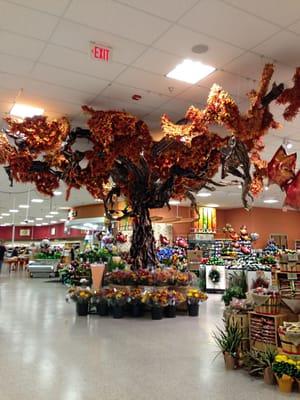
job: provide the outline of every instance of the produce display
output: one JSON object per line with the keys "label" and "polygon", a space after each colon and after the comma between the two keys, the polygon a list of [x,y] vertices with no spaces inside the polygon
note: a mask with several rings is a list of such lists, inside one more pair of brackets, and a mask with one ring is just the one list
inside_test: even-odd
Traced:
{"label": "produce display", "polygon": [[271,269],[269,265],[262,264],[259,259],[255,256],[250,256],[240,258],[235,261],[231,263],[226,267],[229,269],[240,269],[248,271],[260,271],[258,270],[267,271],[271,271]]}

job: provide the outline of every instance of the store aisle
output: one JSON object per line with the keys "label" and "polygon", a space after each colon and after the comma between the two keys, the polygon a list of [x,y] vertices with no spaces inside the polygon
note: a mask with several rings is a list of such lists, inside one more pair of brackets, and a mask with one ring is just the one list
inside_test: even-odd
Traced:
{"label": "store aisle", "polygon": [[[184,399],[195,400],[203,399],[244,400],[251,398],[257,400],[282,399],[275,389],[266,387],[262,382],[251,379],[243,372],[225,372],[221,356],[215,360],[216,350],[210,333],[221,319],[222,307],[218,296],[210,296],[209,301],[201,306],[199,318],[178,317],[174,320],[153,321],[149,319],[136,320],[130,319],[116,320],[94,316],[88,318],[75,316],[74,304],[67,304],[64,298],[65,290],[60,284],[48,283],[41,279],[29,279],[21,273],[15,273],[10,276],[2,274],[0,278],[0,388],[1,398],[8,400],[23,399],[54,400],[134,400],[180,400]],[[292,398],[297,397],[296,392]]]}

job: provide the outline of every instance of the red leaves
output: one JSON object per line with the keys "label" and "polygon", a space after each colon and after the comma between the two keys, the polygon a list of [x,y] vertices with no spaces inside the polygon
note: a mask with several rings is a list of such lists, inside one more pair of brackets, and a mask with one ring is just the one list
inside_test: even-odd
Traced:
{"label": "red leaves", "polygon": [[296,153],[289,155],[287,153],[283,146],[280,147],[276,152],[272,159],[268,165],[268,176],[271,183],[275,183],[281,187],[282,187],[290,180],[295,176],[295,171],[297,155]]}
{"label": "red leaves", "polygon": [[294,119],[298,113],[300,109],[300,67],[298,67],[294,75],[293,79],[294,85],[292,88],[287,89],[286,88],[276,101],[280,104],[285,104],[289,103],[289,105],[285,110],[283,115],[285,119],[285,120],[290,121]]}
{"label": "red leaves", "polygon": [[285,205],[299,210],[300,208],[300,170],[299,170],[296,176],[291,183],[289,183],[285,189],[286,191]]}

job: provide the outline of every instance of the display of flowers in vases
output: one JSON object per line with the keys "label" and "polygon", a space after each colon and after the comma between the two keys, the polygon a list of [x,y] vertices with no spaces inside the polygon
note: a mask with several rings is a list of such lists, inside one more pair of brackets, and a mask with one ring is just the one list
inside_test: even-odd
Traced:
{"label": "display of flowers in vases", "polygon": [[125,311],[125,306],[127,302],[128,296],[128,291],[124,289],[118,289],[114,288],[113,290],[106,295],[107,301],[108,299],[108,304],[111,308],[113,317],[118,319],[123,318]]}
{"label": "display of flowers in vases", "polygon": [[144,294],[142,301],[150,307],[151,311],[151,315],[153,320],[161,320],[163,317],[163,310],[168,304],[168,291],[166,290],[155,290],[151,291],[146,291]]}
{"label": "display of flowers in vases", "polygon": [[168,302],[167,306],[164,309],[164,313],[165,317],[169,318],[173,318],[176,317],[176,306],[181,303],[185,301],[185,297],[182,293],[177,290],[168,290],[167,294]]}
{"label": "display of flowers in vases", "polygon": [[291,393],[294,380],[295,378],[296,380],[299,372],[297,362],[290,358],[285,355],[280,354],[275,357],[275,361],[272,366],[272,369],[275,375],[278,385],[280,392],[287,393]]}
{"label": "display of flowers in vases", "polygon": [[189,316],[198,316],[199,314],[199,304],[207,300],[207,294],[197,289],[188,289],[186,297],[187,297],[188,313]]}
{"label": "display of flowers in vases", "polygon": [[157,269],[154,273],[153,275],[154,281],[154,285],[157,286],[164,286],[168,285],[169,278],[170,276],[170,272],[166,270]]}
{"label": "display of flowers in vases", "polygon": [[68,292],[69,297],[74,301],[76,302],[76,309],[77,315],[81,316],[85,316],[88,315],[89,307],[89,302],[92,295],[91,289],[83,287],[79,287],[77,288],[70,288]]}
{"label": "display of flowers in vases", "polygon": [[175,271],[175,283],[179,286],[187,286],[191,283],[192,279],[192,276],[190,272],[187,272]]}
{"label": "display of flowers in vases", "polygon": [[144,313],[144,305],[142,302],[143,293],[141,289],[139,288],[132,288],[129,293],[128,298],[129,308],[131,316],[136,317],[141,317]]}

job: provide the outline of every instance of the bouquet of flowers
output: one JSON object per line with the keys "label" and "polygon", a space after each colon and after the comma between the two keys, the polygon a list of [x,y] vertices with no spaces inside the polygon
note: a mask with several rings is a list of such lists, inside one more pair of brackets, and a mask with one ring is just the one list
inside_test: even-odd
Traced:
{"label": "bouquet of flowers", "polygon": [[74,288],[70,288],[68,291],[68,297],[74,301],[79,303],[88,302],[92,296],[92,293],[90,289],[88,288],[80,287],[76,287]]}
{"label": "bouquet of flowers", "polygon": [[165,286],[168,284],[169,278],[171,273],[169,271],[160,269],[158,269],[154,271],[153,275],[154,281],[154,285],[157,286]]}
{"label": "bouquet of flowers", "polygon": [[185,301],[185,297],[180,291],[176,290],[168,290],[167,294],[168,304],[168,305],[173,306],[177,305],[178,304],[182,303]]}
{"label": "bouquet of flowers", "polygon": [[191,283],[192,279],[192,274],[189,272],[185,272],[175,271],[175,278],[174,280],[177,285],[182,286],[187,286]]}
{"label": "bouquet of flowers", "polygon": [[168,291],[164,289],[162,290],[145,291],[142,301],[150,306],[150,307],[155,308],[159,308],[166,307],[168,304]]}
{"label": "bouquet of flowers", "polygon": [[129,294],[128,290],[124,289],[118,289],[114,288],[105,295],[107,296],[105,296],[107,300],[109,305],[113,307],[116,306],[124,306],[126,303],[128,299]]}
{"label": "bouquet of flowers", "polygon": [[207,300],[207,294],[197,289],[189,289],[186,296],[188,304],[198,304]]}
{"label": "bouquet of flowers", "polygon": [[134,304],[141,303],[143,295],[143,293],[141,289],[139,288],[133,288],[129,291],[128,298],[128,302],[132,304]]}

